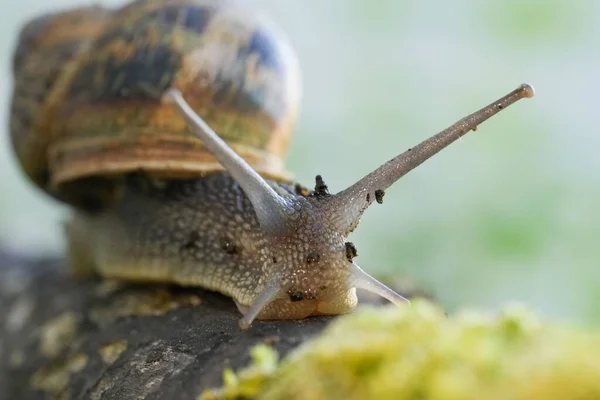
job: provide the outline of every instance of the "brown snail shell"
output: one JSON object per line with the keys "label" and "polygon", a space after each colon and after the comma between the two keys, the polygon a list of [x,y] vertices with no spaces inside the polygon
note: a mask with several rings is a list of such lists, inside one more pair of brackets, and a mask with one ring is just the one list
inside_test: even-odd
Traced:
{"label": "brown snail shell", "polygon": [[38,185],[45,186],[48,180],[48,147],[50,143],[50,133],[40,131],[41,116],[45,113],[45,109],[48,105],[48,96],[56,84],[69,61],[81,53],[91,38],[95,37],[105,25],[111,13],[99,7],[83,7],[60,13],[47,14],[32,20],[24,26],[20,33],[13,60],[14,87],[10,115],[10,126],[11,140],[16,154],[26,174]]}
{"label": "brown snail shell", "polygon": [[[35,125],[24,135],[43,139],[20,139],[21,132],[13,131],[14,142],[39,143],[35,156],[20,156],[27,172],[37,182],[60,194],[62,189],[83,178],[116,176],[137,171],[164,178],[184,178],[202,175],[224,169],[192,134],[171,105],[161,103],[160,98],[167,88],[175,87],[185,94],[194,110],[241,156],[261,174],[269,179],[284,180],[289,176],[283,166],[283,160],[297,115],[300,96],[300,73],[296,58],[281,33],[259,17],[236,5],[226,1],[158,0],[136,2],[111,13],[101,28],[72,59],[64,64],[59,77],[54,80]],[[22,97],[17,89],[14,98]]]}

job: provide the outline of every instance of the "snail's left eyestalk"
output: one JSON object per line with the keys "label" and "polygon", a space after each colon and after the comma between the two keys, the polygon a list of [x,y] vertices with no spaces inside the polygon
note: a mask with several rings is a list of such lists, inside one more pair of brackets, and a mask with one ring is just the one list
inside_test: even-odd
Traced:
{"label": "snail's left eyestalk", "polygon": [[224,142],[200,116],[196,114],[183,97],[181,92],[176,89],[169,89],[164,95],[163,100],[174,104],[179,113],[186,121],[196,136],[201,139],[205,146],[211,153],[225,168],[242,188],[250,200],[257,215],[258,220],[265,231],[272,233],[279,233],[287,227],[288,214],[292,211],[284,198],[275,192],[271,186],[241,157]]}
{"label": "snail's left eyestalk", "polygon": [[476,112],[460,120],[451,126],[414,147],[392,159],[348,188],[328,198],[332,218],[342,232],[351,232],[357,224],[364,210],[376,199],[380,201],[383,191],[393,184],[400,178],[443,149],[499,112],[521,99],[533,97],[534,93],[533,87],[528,84],[522,84],[520,87]]}

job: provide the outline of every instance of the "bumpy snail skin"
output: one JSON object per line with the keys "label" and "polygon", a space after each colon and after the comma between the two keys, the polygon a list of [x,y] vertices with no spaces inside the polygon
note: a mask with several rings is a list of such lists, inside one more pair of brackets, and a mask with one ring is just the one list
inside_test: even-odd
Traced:
{"label": "bumpy snail skin", "polygon": [[[140,176],[127,177],[126,189],[113,207],[98,213],[78,212],[68,226],[73,265],[86,265],[104,276],[126,280],[171,282],[186,286],[198,286],[218,291],[233,298],[240,309],[252,316],[248,323],[257,316],[262,319],[296,319],[312,315],[339,314],[351,311],[356,305],[355,290],[348,286],[348,261],[343,253],[343,238],[334,236],[322,241],[322,226],[312,223],[306,227],[314,231],[291,237],[272,237],[262,230],[250,200],[228,173],[218,172],[204,178],[159,183]],[[269,181],[278,192],[292,194],[295,188]],[[273,286],[275,290],[262,304],[257,298]],[[320,260],[308,262],[306,256],[311,253],[319,253]],[[335,257],[341,255],[338,264]]]}
{"label": "bumpy snail skin", "polygon": [[178,90],[170,89],[162,99],[176,109],[197,136],[227,171],[214,173],[204,178],[160,181],[135,174],[125,177],[126,183],[119,199],[112,207],[99,213],[78,213],[69,227],[73,256],[86,255],[89,259],[74,259],[74,264],[91,263],[93,269],[106,276],[132,280],[152,280],[209,288],[232,297],[243,315],[239,326],[247,329],[254,319],[295,319],[313,315],[349,313],[356,305],[356,288],[368,290],[398,304],[405,304],[407,300],[370,276],[353,262],[357,250],[346,240],[362,214],[375,197],[366,195],[387,188],[402,176],[501,110],[521,99],[533,95],[533,88],[523,85],[512,92],[395,158],[339,194],[330,195],[321,177],[317,177],[315,191],[300,194],[290,185],[265,180],[224,142],[189,106]]}
{"label": "bumpy snail skin", "polygon": [[[282,300],[287,303],[301,302],[309,308],[308,301],[315,300],[315,309],[309,315],[320,314],[321,309],[336,314],[346,312],[356,305],[354,290],[359,288],[371,291],[397,304],[407,302],[404,298],[373,278],[352,262],[357,250],[345,240],[358,223],[361,215],[374,199],[381,198],[381,193],[408,172],[492,116],[521,99],[533,96],[533,89],[530,85],[524,84],[512,92],[474,113],[462,119],[450,127],[391,160],[347,189],[335,195],[330,195],[321,177],[317,175],[315,191],[307,197],[276,190],[258,174],[221,139],[191,108],[178,90],[170,89],[164,95],[165,102],[172,103],[209,150],[226,169],[248,197],[266,241],[269,254],[274,262],[284,262],[273,274],[257,276],[257,280],[262,282],[261,289],[257,290],[249,308],[238,306],[244,314],[239,326],[246,329],[262,311],[270,315],[270,310]],[[278,319],[291,314],[293,318],[302,316],[294,306],[280,306],[275,313]]]}

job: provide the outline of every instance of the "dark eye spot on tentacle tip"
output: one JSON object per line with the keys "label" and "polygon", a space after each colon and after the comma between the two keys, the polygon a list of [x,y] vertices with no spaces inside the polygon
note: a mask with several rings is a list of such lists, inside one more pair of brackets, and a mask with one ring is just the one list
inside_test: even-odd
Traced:
{"label": "dark eye spot on tentacle tip", "polygon": [[237,247],[233,242],[233,241],[226,237],[221,237],[220,240],[220,245],[223,250],[228,254],[234,254],[238,253],[239,249]]}
{"label": "dark eye spot on tentacle tip", "polygon": [[385,194],[385,191],[380,189],[379,189],[375,191],[375,198],[377,202],[377,203],[382,204],[383,202],[383,198]]}
{"label": "dark eye spot on tentacle tip", "polygon": [[328,190],[328,188],[323,179],[321,175],[317,175],[315,179],[316,183],[313,195],[317,197],[322,196],[329,196],[330,194]]}
{"label": "dark eye spot on tentacle tip", "polygon": [[302,292],[298,291],[294,291],[294,292],[289,293],[289,297],[291,302],[296,302],[300,301],[304,299],[304,296]]}
{"label": "dark eye spot on tentacle tip", "polygon": [[352,262],[353,258],[354,258],[358,255],[357,250],[355,246],[352,242],[346,242],[345,245],[345,250],[348,261]]}
{"label": "dark eye spot on tentacle tip", "polygon": [[306,260],[306,262],[309,264],[315,263],[319,262],[320,258],[320,257],[319,253],[315,252],[311,252],[307,255]]}

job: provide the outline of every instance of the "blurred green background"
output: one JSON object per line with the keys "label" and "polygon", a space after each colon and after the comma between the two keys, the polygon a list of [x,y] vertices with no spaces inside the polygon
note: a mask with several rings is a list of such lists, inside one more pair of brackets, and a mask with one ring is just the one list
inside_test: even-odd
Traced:
{"label": "blurred green background", "polygon": [[[452,309],[462,306],[494,308],[507,301],[523,301],[548,316],[600,326],[600,138],[597,94],[600,90],[600,1],[526,0],[483,1],[475,0],[437,1],[361,0],[251,0],[245,1],[266,13],[286,31],[299,56],[304,76],[304,97],[300,122],[287,161],[300,182],[312,187],[316,173],[322,174],[332,191],[341,190],[388,159],[526,81],[536,88],[536,98],[514,105],[405,177],[387,192],[384,204],[369,209],[351,238],[359,250],[358,264],[379,276],[409,276]],[[64,250],[61,223],[68,211],[36,190],[20,175],[5,133],[0,141],[0,241],[28,252],[60,252]],[[0,22],[0,110],[5,132],[12,82],[10,63],[18,29],[25,20],[45,11],[88,3],[81,1],[22,0],[3,7]],[[104,0],[103,5],[118,5],[124,2]]]}

